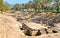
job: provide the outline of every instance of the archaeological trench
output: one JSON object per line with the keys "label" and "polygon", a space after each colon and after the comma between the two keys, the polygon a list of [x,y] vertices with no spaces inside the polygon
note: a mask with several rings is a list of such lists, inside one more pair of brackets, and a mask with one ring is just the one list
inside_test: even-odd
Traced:
{"label": "archaeological trench", "polygon": [[[30,12],[32,13],[28,12],[23,12],[23,13],[19,11],[15,11],[17,12],[12,13],[14,12],[4,14],[0,14],[0,37],[3,38],[59,38],[60,36],[60,13],[52,13],[50,12],[46,13],[42,13]],[[2,25],[2,26],[1,27],[1,25]]]}

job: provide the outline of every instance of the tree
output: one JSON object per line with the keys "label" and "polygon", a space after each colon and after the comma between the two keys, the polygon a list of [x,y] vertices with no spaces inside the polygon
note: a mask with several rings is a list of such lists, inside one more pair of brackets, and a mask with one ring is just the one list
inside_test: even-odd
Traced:
{"label": "tree", "polygon": [[25,7],[24,8],[25,4],[16,4],[13,6],[13,10],[19,11],[18,10],[26,8]]}
{"label": "tree", "polygon": [[13,9],[14,10],[20,10],[20,4],[16,4],[12,7]]}
{"label": "tree", "polygon": [[40,8],[41,4],[40,5],[40,0],[33,0],[33,7],[35,10],[35,11]]}
{"label": "tree", "polygon": [[3,0],[0,0],[0,9],[1,13],[4,11],[10,10],[9,9],[8,3],[3,3]]}
{"label": "tree", "polygon": [[54,12],[59,12],[60,0],[55,0],[54,3],[51,8],[52,8],[51,11],[53,9]]}
{"label": "tree", "polygon": [[5,5],[3,7],[3,11],[5,11],[9,10],[9,6]]}
{"label": "tree", "polygon": [[3,9],[3,0],[0,0],[0,11],[4,10]]}
{"label": "tree", "polygon": [[25,5],[24,7],[27,9],[32,8],[33,8],[33,3],[34,2],[30,1],[26,4]]}
{"label": "tree", "polygon": [[49,6],[47,5],[49,4],[53,1],[51,0],[34,0],[34,5],[37,10],[38,8],[47,10]]}
{"label": "tree", "polygon": [[3,6],[3,11],[6,11],[10,9],[10,6],[6,1]]}
{"label": "tree", "polygon": [[59,11],[59,4],[60,6],[59,1],[60,0],[56,1],[56,10]]}

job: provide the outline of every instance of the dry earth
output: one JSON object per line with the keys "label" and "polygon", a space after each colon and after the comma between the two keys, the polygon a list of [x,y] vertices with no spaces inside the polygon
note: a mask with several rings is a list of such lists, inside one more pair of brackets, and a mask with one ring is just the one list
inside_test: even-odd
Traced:
{"label": "dry earth", "polygon": [[[8,14],[0,14],[0,38],[60,38],[60,31],[58,33],[52,33],[52,34],[43,34],[38,36],[28,36],[23,33],[23,31],[20,28],[22,28],[23,25],[21,24],[23,23],[26,24],[29,28],[32,28],[32,29],[45,29],[45,28],[48,29],[48,28],[44,26],[44,24],[42,25],[35,22],[32,22],[31,19],[35,19],[36,17],[37,19],[41,16],[42,19],[46,18],[44,16],[49,16],[50,15],[50,13],[46,14],[44,13],[42,14],[42,13],[39,13],[37,14],[37,13],[25,13],[25,14],[24,13],[20,13],[19,11],[17,13],[13,13],[14,14],[8,13]],[[16,18],[19,16],[20,19],[19,22],[15,20],[17,20]],[[55,24],[60,29],[60,23]],[[19,16],[20,14],[21,16]],[[13,17],[11,17],[12,15]],[[55,14],[53,15],[54,16]],[[14,17],[16,17],[14,18]],[[22,17],[20,18],[20,17]],[[21,19],[21,18],[23,18]],[[19,14],[19,15],[18,14]],[[37,17],[38,17],[38,18]],[[42,18],[43,17],[43,18]]]}

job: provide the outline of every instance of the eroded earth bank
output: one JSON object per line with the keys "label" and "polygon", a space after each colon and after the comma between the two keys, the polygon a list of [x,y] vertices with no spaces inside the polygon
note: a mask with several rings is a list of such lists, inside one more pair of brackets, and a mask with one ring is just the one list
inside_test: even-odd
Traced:
{"label": "eroded earth bank", "polygon": [[60,38],[60,13],[53,13],[49,12],[45,13],[44,12],[42,13],[30,12],[26,12],[17,11],[13,12],[9,12],[4,14],[0,14],[0,38]]}

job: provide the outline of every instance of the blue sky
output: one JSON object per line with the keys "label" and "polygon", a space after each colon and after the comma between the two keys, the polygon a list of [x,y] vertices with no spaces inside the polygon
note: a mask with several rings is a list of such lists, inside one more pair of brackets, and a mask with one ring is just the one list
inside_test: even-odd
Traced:
{"label": "blue sky", "polygon": [[14,4],[19,3],[19,4],[26,3],[30,0],[4,0],[4,2],[6,2],[10,4]]}

